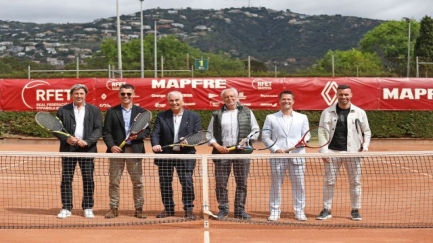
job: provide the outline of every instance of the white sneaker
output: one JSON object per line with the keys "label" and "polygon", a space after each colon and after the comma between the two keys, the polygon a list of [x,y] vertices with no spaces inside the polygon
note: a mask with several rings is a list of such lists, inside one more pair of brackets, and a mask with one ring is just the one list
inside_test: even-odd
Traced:
{"label": "white sneaker", "polygon": [[66,209],[62,209],[58,215],[57,214],[57,218],[62,219],[69,217],[71,217],[72,214],[70,213],[72,212]]}
{"label": "white sneaker", "polygon": [[300,213],[295,215],[295,219],[299,220],[300,221],[307,221],[307,218],[304,213]]}
{"label": "white sneaker", "polygon": [[279,218],[279,216],[277,215],[271,215],[268,217],[268,221],[277,221]]}
{"label": "white sneaker", "polygon": [[87,218],[93,218],[95,217],[92,209],[85,209],[84,212],[84,217]]}

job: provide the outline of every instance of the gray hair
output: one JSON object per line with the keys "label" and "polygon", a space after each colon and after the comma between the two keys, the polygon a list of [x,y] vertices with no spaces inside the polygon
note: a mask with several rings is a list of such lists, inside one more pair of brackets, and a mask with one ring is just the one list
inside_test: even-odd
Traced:
{"label": "gray hair", "polygon": [[225,92],[228,91],[235,91],[233,92],[237,95],[235,96],[238,97],[238,91],[234,88],[226,88],[228,89],[224,89],[221,93],[221,98],[224,99],[224,97],[223,97]]}
{"label": "gray hair", "polygon": [[169,97],[172,95],[176,95],[176,94],[180,96],[180,100],[183,100],[183,96],[181,92],[179,91],[172,91],[168,93],[167,98],[169,101]]}
{"label": "gray hair", "polygon": [[70,95],[72,95],[73,94],[75,90],[83,89],[85,92],[87,96],[88,92],[88,88],[83,84],[76,84],[72,86],[70,90]]}

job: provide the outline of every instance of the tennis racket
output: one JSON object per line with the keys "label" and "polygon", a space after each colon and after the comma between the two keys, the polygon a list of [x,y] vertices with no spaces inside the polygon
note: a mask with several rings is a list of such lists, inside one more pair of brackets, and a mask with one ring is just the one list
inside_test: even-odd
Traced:
{"label": "tennis racket", "polygon": [[38,125],[47,130],[55,133],[70,137],[71,135],[65,130],[63,125],[59,118],[47,112],[38,112],[35,116],[35,120]]}
{"label": "tennis racket", "polygon": [[271,147],[276,143],[277,139],[273,139],[272,141],[268,143],[264,143],[261,138],[262,137],[258,137],[256,140],[255,137],[261,132],[267,136],[272,138],[276,138],[276,134],[270,129],[262,129],[261,131],[259,130],[249,135],[245,140],[234,146],[229,146],[228,149],[229,151],[236,150],[263,150],[267,149]]}
{"label": "tennis racket", "polygon": [[291,151],[295,149],[307,147],[310,148],[320,148],[325,146],[329,144],[331,139],[329,131],[325,127],[319,126],[312,128],[306,132],[302,138],[295,146],[285,150],[286,153],[290,153]]}
{"label": "tennis racket", "polygon": [[360,150],[359,150],[360,152],[363,151],[364,135],[364,134],[360,120],[358,119],[359,118],[355,119],[355,126],[357,133],[360,144]]}
{"label": "tennis racket", "polygon": [[137,135],[145,130],[148,126],[149,125],[152,118],[152,113],[149,111],[144,111],[146,112],[139,113],[134,119],[134,121],[132,125],[131,126],[130,130],[125,139],[119,146],[121,148],[123,148],[132,135]]}
{"label": "tennis racket", "polygon": [[198,146],[204,144],[208,142],[212,139],[213,135],[211,132],[203,130],[200,131],[191,133],[174,143],[169,145],[162,146],[162,148],[178,146],[185,147],[191,147]]}

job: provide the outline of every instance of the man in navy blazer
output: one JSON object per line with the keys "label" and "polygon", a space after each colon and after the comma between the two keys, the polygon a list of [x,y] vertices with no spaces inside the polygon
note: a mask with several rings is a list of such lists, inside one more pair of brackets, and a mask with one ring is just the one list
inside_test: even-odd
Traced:
{"label": "man in navy blazer", "polygon": [[[153,152],[160,154],[196,154],[195,147],[186,147],[178,146],[162,148],[163,146],[172,144],[178,141],[190,133],[196,132],[202,129],[199,115],[194,112],[183,109],[184,104],[182,94],[178,91],[171,91],[167,96],[170,108],[171,109],[158,113],[151,136],[151,141]],[[158,168],[161,195],[164,206],[164,210],[155,217],[162,218],[174,216],[175,212],[175,206],[173,196],[172,182],[174,169],[176,169],[182,188],[182,201],[184,205],[185,214],[185,218],[192,220],[196,219],[193,213],[194,206],[193,202],[195,198],[193,182],[193,174],[196,162],[194,159],[176,159],[166,158],[162,155],[153,161]]]}
{"label": "man in navy blazer", "polygon": [[[128,134],[134,119],[139,113],[146,112],[146,110],[134,104],[133,99],[135,95],[135,87],[130,84],[124,84],[120,86],[118,94],[120,100],[120,104],[107,110],[103,131],[103,138],[107,148],[107,153],[145,153],[144,140],[150,133],[150,128],[148,127],[142,132],[137,135],[130,136],[126,144],[123,148],[119,147]],[[144,199],[144,187],[142,177],[142,159],[138,158],[131,158],[127,159],[121,158],[110,158],[109,173],[109,184],[110,210],[104,217],[109,219],[117,217],[120,198],[120,183],[122,174],[126,165],[133,187],[133,195],[135,210],[134,217],[142,219],[147,218],[143,211]]]}

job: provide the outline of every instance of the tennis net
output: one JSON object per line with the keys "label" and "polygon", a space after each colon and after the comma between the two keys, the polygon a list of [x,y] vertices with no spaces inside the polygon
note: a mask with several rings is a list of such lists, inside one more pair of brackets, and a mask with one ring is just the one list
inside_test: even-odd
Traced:
{"label": "tennis net", "polygon": [[[196,161],[193,176],[195,194],[194,211],[199,220],[206,220],[209,213],[217,214],[220,208],[216,195],[216,177],[221,174],[216,172],[216,166],[227,160],[247,160],[249,164],[247,182],[247,187],[238,186],[233,175],[233,166],[227,184],[227,188],[229,214],[225,221],[270,225],[312,227],[344,227],[429,228],[433,227],[433,220],[430,216],[433,212],[433,152],[416,151],[418,152],[383,152],[363,153],[361,158],[356,154],[328,154],[333,158],[347,158],[340,170],[335,183],[331,212],[332,218],[325,220],[315,220],[323,208],[325,173],[323,154],[284,155],[266,154],[228,155],[172,155],[126,154],[119,155],[99,153],[95,154],[19,152],[0,152],[0,228],[45,228],[132,225],[180,222],[185,222],[182,195],[182,187],[175,171],[172,184],[175,212],[173,217],[155,218],[164,208],[161,197],[158,168],[154,163],[155,159],[170,161],[177,159],[188,159]],[[94,158],[94,207],[95,218],[89,219],[84,217],[82,208],[83,184],[79,167],[75,169],[73,184],[73,202],[72,217],[60,220],[56,216],[62,207],[61,201],[60,184],[62,177],[62,157],[80,158],[81,157]],[[302,157],[306,162],[303,170],[305,178],[305,192],[304,211],[308,221],[295,220],[292,195],[296,188],[292,189],[288,170],[281,189],[279,220],[269,222],[270,210],[271,161],[297,160]],[[134,217],[133,187],[126,166],[123,172],[120,187],[119,217],[109,219],[103,218],[110,208],[109,185],[109,166],[111,158],[140,158],[142,165],[144,192],[144,203],[143,210],[148,218],[140,219]],[[358,221],[351,220],[352,205],[348,175],[344,164],[356,159],[362,160],[361,179],[361,209],[362,220]],[[245,211],[252,216],[251,220],[236,219],[234,212],[239,209],[235,205],[236,190],[246,192]],[[237,177],[242,179],[242,174]]]}

